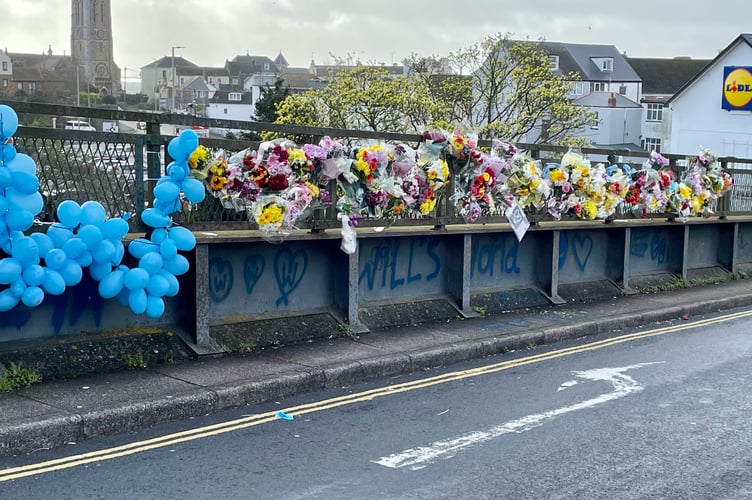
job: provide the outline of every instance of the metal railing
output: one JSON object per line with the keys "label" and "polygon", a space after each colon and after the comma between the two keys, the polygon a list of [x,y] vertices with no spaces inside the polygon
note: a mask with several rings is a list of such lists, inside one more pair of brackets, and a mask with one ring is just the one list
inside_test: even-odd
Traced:
{"label": "metal railing", "polygon": [[[165,172],[165,167],[170,161],[166,146],[175,135],[159,133],[162,125],[170,125],[170,131],[188,127],[206,127],[260,132],[269,131],[283,135],[307,138],[306,142],[315,143],[325,136],[349,140],[377,140],[406,143],[416,148],[422,139],[419,135],[389,133],[201,118],[179,114],[164,114],[5,101],[0,102],[11,106],[19,113],[53,116],[61,124],[71,117],[83,117],[89,120],[117,120],[146,124],[143,131],[134,129],[132,133],[88,132],[61,129],[20,127],[14,137],[16,151],[30,155],[37,163],[40,188],[46,204],[39,219],[52,222],[58,204],[67,198],[77,201],[96,200],[101,202],[111,217],[130,212],[136,216],[153,201],[151,193],[156,182]],[[172,216],[176,222],[197,229],[245,229],[255,227],[244,213],[224,208],[216,198],[208,196],[204,201]],[[752,215],[752,159],[720,158],[721,165],[734,176],[735,186],[720,201],[715,214],[722,217],[733,215]],[[398,225],[442,226],[465,223],[445,196],[439,199],[434,213],[427,217],[390,220],[376,219],[361,221],[365,226]],[[314,211],[300,223],[299,228],[315,231],[338,226],[335,209],[337,199],[333,199],[328,207]],[[582,152],[592,158],[614,156],[633,166],[640,166],[648,156],[648,152],[597,148],[582,148]],[[567,147],[535,144],[516,144],[517,148],[542,161],[558,162]],[[215,138],[202,138],[200,143],[211,149],[223,149],[234,152],[258,146],[258,142]],[[680,174],[686,155],[663,154],[669,159],[671,168]],[[501,213],[483,215],[476,223],[507,222]],[[139,218],[132,217],[132,231],[144,231]],[[533,222],[550,219],[546,214],[530,214]],[[615,218],[635,218],[626,207]],[[335,198],[336,183],[330,182],[329,191]],[[447,190],[448,194],[454,192],[454,175]],[[666,219],[666,213],[650,215]],[[491,146],[481,140],[480,147]]]}

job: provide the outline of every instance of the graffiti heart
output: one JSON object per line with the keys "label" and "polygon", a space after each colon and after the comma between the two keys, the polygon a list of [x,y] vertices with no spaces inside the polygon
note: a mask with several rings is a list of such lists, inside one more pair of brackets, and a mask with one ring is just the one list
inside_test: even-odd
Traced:
{"label": "graffiti heart", "polygon": [[233,282],[233,272],[232,263],[228,260],[217,257],[213,257],[209,263],[209,292],[211,297],[214,302],[221,302],[225,300],[232,290]]}
{"label": "graffiti heart", "polygon": [[574,258],[580,270],[584,271],[586,267],[593,250],[593,240],[591,236],[585,235],[574,234],[572,238],[573,241],[572,248]]}
{"label": "graffiti heart", "polygon": [[289,305],[289,296],[295,290],[302,280],[307,269],[308,260],[308,256],[306,252],[302,250],[293,251],[287,248],[283,248],[276,254],[274,268],[275,277],[280,292],[280,296],[275,303],[278,308],[281,304]]}
{"label": "graffiti heart", "polygon": [[245,259],[244,268],[244,280],[247,293],[251,295],[256,285],[259,281],[265,269],[265,260],[263,256],[257,254],[249,256]]}

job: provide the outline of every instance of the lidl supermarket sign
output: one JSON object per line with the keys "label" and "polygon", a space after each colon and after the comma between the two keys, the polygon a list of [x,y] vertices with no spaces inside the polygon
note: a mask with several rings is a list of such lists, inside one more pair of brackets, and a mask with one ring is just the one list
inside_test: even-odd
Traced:
{"label": "lidl supermarket sign", "polygon": [[722,109],[731,110],[741,110],[752,111],[752,67],[726,66],[724,69],[724,75],[722,105]]}

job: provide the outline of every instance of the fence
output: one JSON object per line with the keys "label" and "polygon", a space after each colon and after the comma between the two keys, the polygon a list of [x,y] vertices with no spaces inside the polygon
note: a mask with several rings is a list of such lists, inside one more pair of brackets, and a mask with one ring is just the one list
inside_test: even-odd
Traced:
{"label": "fence", "polygon": [[[128,212],[137,215],[151,202],[151,191],[171,160],[168,156],[166,145],[173,136],[160,134],[160,127],[169,123],[171,129],[197,127],[276,132],[280,134],[308,138],[310,143],[316,143],[323,136],[342,138],[350,141],[375,140],[406,143],[416,148],[422,139],[419,135],[382,133],[315,127],[287,126],[264,123],[207,119],[175,114],[160,114],[103,109],[7,102],[20,113],[55,116],[58,123],[64,123],[64,117],[84,117],[94,122],[98,120],[121,120],[146,124],[144,133],[109,133],[20,127],[15,137],[17,150],[31,156],[39,166],[40,189],[45,199],[45,208],[40,218],[44,221],[53,220],[55,208],[62,200],[71,199],[80,202],[91,199],[101,201],[111,217]],[[175,221],[194,229],[248,229],[254,227],[244,213],[226,209],[214,198],[208,196],[205,201],[174,216]],[[721,165],[735,177],[735,187],[722,199],[716,212],[720,217],[752,214],[752,159],[720,158]],[[390,220],[389,225],[438,227],[465,222],[445,197],[438,200],[436,210],[428,217]],[[315,231],[338,226],[335,210],[336,197],[328,209],[316,210],[298,224],[300,228]],[[649,153],[629,150],[584,148],[583,153],[593,157],[612,155],[623,158],[625,163],[637,166],[643,163]],[[536,159],[557,161],[568,148],[557,146],[533,144],[517,144],[518,148]],[[200,142],[210,149],[222,149],[233,152],[258,146],[258,142],[207,138]],[[682,155],[664,154],[675,171],[680,173],[687,158]],[[503,214],[485,214],[476,222],[483,223],[506,222]],[[384,226],[384,220],[364,220],[363,226]],[[624,219],[633,217],[626,206],[615,217]],[[143,231],[138,218],[134,217],[132,226],[134,231]],[[530,216],[533,222],[550,218],[541,214]],[[447,192],[454,192],[453,177]],[[336,189],[332,182],[329,190],[334,196]],[[654,217],[666,217],[666,214],[650,214]]]}

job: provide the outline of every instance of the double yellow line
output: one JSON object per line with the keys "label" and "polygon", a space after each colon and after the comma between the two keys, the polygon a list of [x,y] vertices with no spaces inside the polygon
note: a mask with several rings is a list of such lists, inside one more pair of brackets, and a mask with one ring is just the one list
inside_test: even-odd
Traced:
{"label": "double yellow line", "polygon": [[[640,339],[676,332],[682,330],[701,327],[752,316],[752,311],[746,311],[689,323],[685,323],[628,334],[578,346],[560,349],[516,359],[492,364],[472,369],[452,372],[419,380],[397,384],[287,408],[283,411],[291,415],[298,416],[367,401],[382,397],[414,390],[463,379],[497,372],[579,353],[603,348]],[[0,470],[0,482],[71,468],[87,464],[121,457],[252,427],[278,420],[277,411],[272,411],[220,423],[109,448],[33,464]]]}

